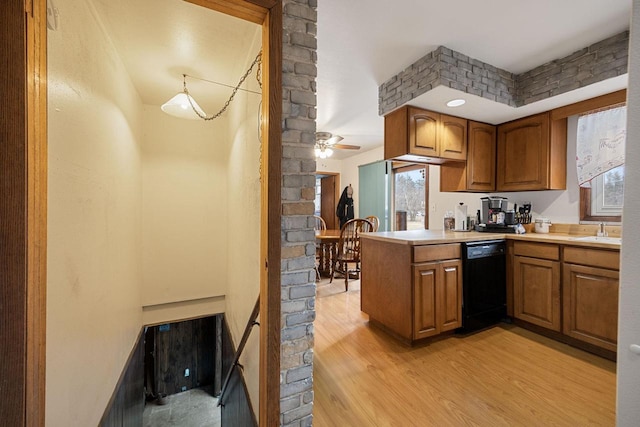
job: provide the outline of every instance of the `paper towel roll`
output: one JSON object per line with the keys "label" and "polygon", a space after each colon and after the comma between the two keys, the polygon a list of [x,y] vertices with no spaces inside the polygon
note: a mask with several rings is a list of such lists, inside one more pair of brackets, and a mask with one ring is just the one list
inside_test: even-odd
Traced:
{"label": "paper towel roll", "polygon": [[468,226],[467,221],[467,205],[461,204],[455,207],[455,230],[460,231],[466,231]]}

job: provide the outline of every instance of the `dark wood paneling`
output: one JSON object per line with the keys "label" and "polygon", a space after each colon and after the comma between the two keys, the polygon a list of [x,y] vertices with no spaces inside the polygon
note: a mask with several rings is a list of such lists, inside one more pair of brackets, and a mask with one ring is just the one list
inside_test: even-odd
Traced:
{"label": "dark wood paneling", "polygon": [[[225,427],[229,426],[234,427],[256,427],[258,426],[243,376],[242,370],[236,367],[233,371],[225,392],[224,400],[221,409],[221,426]],[[226,321],[224,321],[223,330],[223,347],[222,351],[223,359],[222,363],[223,371],[223,376],[226,378],[227,373],[233,362],[235,354],[235,346],[232,340]]]}
{"label": "dark wood paneling", "polygon": [[0,64],[0,85],[2,89],[3,105],[0,111],[0,188],[1,195],[0,210],[0,246],[2,254],[0,258],[0,368],[0,418],[6,426],[25,426],[26,366],[26,287],[27,283],[26,222],[26,162],[25,153],[26,129],[25,56],[26,50],[24,0],[2,1],[0,12],[0,50],[2,57]]}
{"label": "dark wood paneling", "polygon": [[115,390],[102,418],[99,425],[103,427],[137,427],[142,425],[144,408],[145,403],[144,398],[144,356],[145,350],[144,337],[144,333],[141,332],[125,366],[122,374],[117,383]]}
{"label": "dark wood paneling", "polygon": [[[159,326],[155,326],[155,366],[156,392],[170,395],[195,388],[214,384],[215,360],[215,317],[208,317]],[[185,376],[185,369],[189,369],[189,376]]]}

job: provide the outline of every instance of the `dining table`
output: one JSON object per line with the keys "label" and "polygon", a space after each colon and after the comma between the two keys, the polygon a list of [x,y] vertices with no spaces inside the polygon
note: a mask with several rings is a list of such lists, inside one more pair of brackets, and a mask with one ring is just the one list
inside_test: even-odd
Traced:
{"label": "dining table", "polygon": [[316,230],[315,235],[318,248],[319,263],[318,270],[321,275],[330,278],[333,267],[333,261],[335,258],[341,230],[339,229],[327,229],[325,230]]}

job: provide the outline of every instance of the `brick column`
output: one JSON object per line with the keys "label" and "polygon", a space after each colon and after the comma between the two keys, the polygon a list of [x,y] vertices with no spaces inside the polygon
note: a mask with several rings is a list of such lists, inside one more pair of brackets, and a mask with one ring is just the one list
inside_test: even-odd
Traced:
{"label": "brick column", "polygon": [[282,212],[282,234],[281,353],[280,424],[284,426],[310,426],[312,422],[313,396],[313,354],[315,307],[315,238],[313,218],[315,193],[315,172],[316,166],[313,149],[316,127],[316,44],[317,0],[283,0],[283,95]]}

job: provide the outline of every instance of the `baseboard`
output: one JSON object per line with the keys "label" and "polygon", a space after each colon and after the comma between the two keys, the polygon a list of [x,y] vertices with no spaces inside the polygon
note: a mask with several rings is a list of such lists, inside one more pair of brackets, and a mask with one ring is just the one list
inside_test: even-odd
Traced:
{"label": "baseboard", "polygon": [[99,424],[100,427],[142,426],[143,421],[144,403],[144,328],[142,328],[120,376],[117,382],[113,393],[107,405]]}

